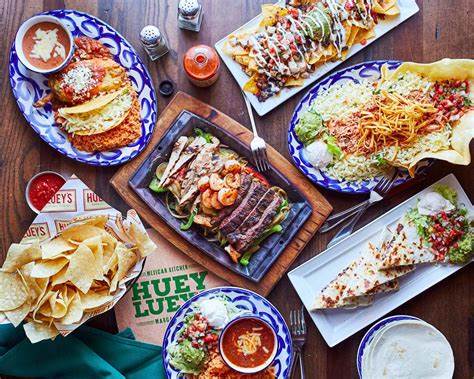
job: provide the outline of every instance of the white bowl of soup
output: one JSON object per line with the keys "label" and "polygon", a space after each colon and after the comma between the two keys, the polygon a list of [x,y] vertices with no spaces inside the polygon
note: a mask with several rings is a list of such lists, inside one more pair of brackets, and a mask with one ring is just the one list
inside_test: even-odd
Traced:
{"label": "white bowl of soup", "polygon": [[62,24],[60,20],[55,17],[47,15],[39,15],[26,20],[20,27],[16,35],[15,42],[15,48],[19,59],[24,66],[32,71],[44,74],[53,73],[60,70],[66,66],[72,57],[74,48],[74,42],[72,34],[68,28]]}
{"label": "white bowl of soup", "polygon": [[241,316],[228,323],[221,333],[219,340],[219,349],[222,357],[226,364],[236,371],[246,374],[256,373],[265,369],[272,363],[276,355],[278,347],[278,341],[276,333],[270,324],[261,318],[254,316]]}

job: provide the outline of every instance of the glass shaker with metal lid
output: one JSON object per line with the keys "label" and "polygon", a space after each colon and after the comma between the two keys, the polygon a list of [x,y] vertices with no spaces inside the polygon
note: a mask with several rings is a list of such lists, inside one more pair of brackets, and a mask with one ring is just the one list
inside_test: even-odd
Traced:
{"label": "glass shaker with metal lid", "polygon": [[158,59],[164,55],[169,52],[168,44],[165,36],[161,34],[160,30],[156,26],[152,25],[147,25],[141,30],[140,35],[140,39],[143,46],[150,58],[153,61]]}
{"label": "glass shaker with metal lid", "polygon": [[183,29],[186,29],[197,32],[199,31],[201,26],[203,14],[202,6],[198,0],[180,0],[178,6],[178,26]]}

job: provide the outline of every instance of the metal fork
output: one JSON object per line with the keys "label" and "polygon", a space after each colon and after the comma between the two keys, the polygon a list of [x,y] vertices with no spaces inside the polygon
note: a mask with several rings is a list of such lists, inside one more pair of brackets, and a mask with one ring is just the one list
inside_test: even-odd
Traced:
{"label": "metal fork", "polygon": [[397,177],[398,170],[394,169],[386,176],[384,176],[370,192],[370,198],[352,207],[345,210],[332,215],[326,219],[326,222],[322,226],[319,231],[320,233],[324,233],[329,231],[354,215],[359,212],[362,212],[375,203],[383,199],[383,195],[387,193],[391,188],[394,182]]}
{"label": "metal fork", "polygon": [[266,148],[266,144],[264,140],[260,137],[258,135],[256,128],[255,122],[251,105],[249,100],[243,91],[242,92],[249,116],[251,123],[252,129],[254,136],[253,140],[251,142],[251,148],[253,159],[258,171],[261,172],[267,171],[269,169],[269,165]]}
{"label": "metal fork", "polygon": [[[365,212],[365,210],[371,206],[375,201],[369,198],[365,203],[360,209],[356,211],[355,216],[347,224],[342,227],[330,241],[326,247],[329,248],[337,243],[351,234],[355,226],[361,217]],[[376,201],[380,201],[383,197],[383,195],[389,191],[398,176],[398,171],[396,168],[389,180],[384,180],[384,184],[379,187],[376,186],[373,190],[378,189],[374,192],[380,197]]]}
{"label": "metal fork", "polygon": [[293,376],[296,365],[296,358],[298,358],[300,367],[300,378],[305,379],[305,375],[303,362],[302,355],[302,350],[306,340],[306,335],[307,331],[304,316],[304,306],[299,310],[290,310],[290,325],[292,337],[293,345],[293,355],[291,371],[290,378],[294,377]]}

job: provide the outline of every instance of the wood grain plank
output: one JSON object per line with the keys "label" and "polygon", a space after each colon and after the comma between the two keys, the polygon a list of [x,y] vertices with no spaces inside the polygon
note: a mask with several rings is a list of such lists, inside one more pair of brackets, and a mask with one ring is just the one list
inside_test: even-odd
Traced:
{"label": "wood grain plank", "polygon": [[182,92],[178,93],[163,111],[157,123],[157,128],[148,147],[138,158],[121,168],[110,181],[112,185],[126,202],[132,207],[154,228],[165,238],[170,241],[191,258],[227,281],[234,285],[247,288],[263,295],[267,295],[284,274],[306,244],[313,236],[332,210],[332,208],[326,200],[307,180],[304,176],[272,147],[268,145],[267,150],[270,163],[279,171],[285,173],[286,178],[306,197],[313,209],[313,213],[259,283],[255,283],[227,269],[182,238],[174,231],[139,198],[128,184],[128,180],[159,142],[161,137],[183,110],[187,110],[204,118],[221,127],[249,146],[253,136],[251,132],[225,114],[194,98]]}

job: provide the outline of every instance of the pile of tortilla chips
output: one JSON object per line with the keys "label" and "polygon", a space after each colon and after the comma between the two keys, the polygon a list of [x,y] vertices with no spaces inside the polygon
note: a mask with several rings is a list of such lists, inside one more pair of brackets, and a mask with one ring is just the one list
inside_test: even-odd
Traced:
{"label": "pile of tortilla chips", "polygon": [[109,216],[96,216],[94,217],[74,222],[52,239],[39,243],[27,244],[12,244],[0,272],[0,310],[15,327],[26,321],[24,328],[27,336],[32,343],[56,337],[60,332],[66,330],[70,332],[87,319],[87,315],[104,312],[115,299],[127,279],[127,274],[140,260],[157,248],[145,232],[132,223],[127,229],[115,219],[115,224],[120,224],[118,232],[108,225]]}
{"label": "pile of tortilla chips", "polygon": [[[259,67],[256,62],[251,50],[251,45],[246,43],[251,35],[255,35],[268,27],[273,27],[277,22],[277,17],[285,16],[288,12],[287,7],[276,4],[266,4],[262,5],[262,20],[257,28],[253,28],[240,30],[235,34],[231,34],[228,38],[224,46],[224,51],[236,61],[250,78],[248,82],[243,86],[244,91],[254,94],[258,94],[257,80],[260,74],[258,72]],[[360,43],[364,43],[369,39],[375,37],[375,24],[366,25],[361,21],[344,20],[342,24],[345,30],[345,39],[341,56],[332,42],[328,46],[314,51],[305,51],[305,61],[314,68],[326,62],[339,59],[344,60],[350,48],[354,45]],[[397,0],[371,0],[372,12],[383,17],[389,17],[398,15],[400,10]],[[290,77],[285,83],[285,87],[303,86],[305,79],[300,77]],[[318,2],[314,0],[302,0],[300,1],[292,1],[292,5],[296,7],[303,5],[310,5]],[[229,41],[237,41],[242,43],[232,43]]]}

